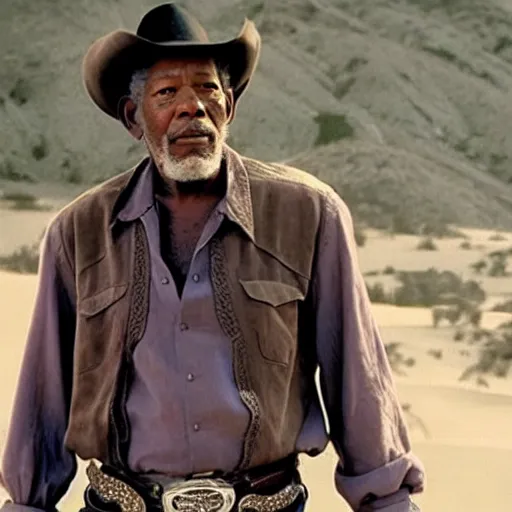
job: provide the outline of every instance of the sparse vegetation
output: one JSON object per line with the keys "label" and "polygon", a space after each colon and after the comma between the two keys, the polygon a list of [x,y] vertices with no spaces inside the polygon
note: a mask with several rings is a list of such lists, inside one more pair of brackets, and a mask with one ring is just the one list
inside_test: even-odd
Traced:
{"label": "sparse vegetation", "polygon": [[373,303],[388,303],[393,302],[389,295],[385,290],[381,283],[376,283],[372,285],[367,285],[367,289],[370,300]]}
{"label": "sparse vegetation", "polygon": [[354,229],[354,235],[357,247],[362,247],[365,245],[366,241],[366,235],[362,227],[357,224],[355,224]]}
{"label": "sparse vegetation", "polygon": [[512,298],[511,300],[507,300],[503,302],[501,302],[497,304],[492,307],[492,311],[499,312],[508,313],[512,313]]}
{"label": "sparse vegetation", "polygon": [[47,205],[41,204],[37,198],[33,195],[28,193],[22,192],[15,192],[1,195],[0,197],[1,200],[8,203],[9,209],[18,210],[35,210],[42,211],[50,209]]}
{"label": "sparse vegetation", "polygon": [[346,116],[326,113],[319,113],[314,119],[319,128],[318,136],[315,142],[315,146],[324,145],[347,138],[353,137],[355,132],[352,126],[347,121]]}
{"label": "sparse vegetation", "polygon": [[24,245],[9,255],[5,256],[0,256],[0,268],[7,271],[28,274],[34,274],[38,272],[39,258],[39,242],[30,246]]}
{"label": "sparse vegetation", "polygon": [[481,275],[483,271],[487,266],[487,262],[482,259],[470,265],[470,267],[477,275]]}
{"label": "sparse vegetation", "polygon": [[467,250],[471,250],[472,248],[472,246],[470,242],[466,240],[466,241],[461,242],[461,244],[459,246],[460,249]]}
{"label": "sparse vegetation", "polygon": [[[424,307],[430,307],[441,304],[456,304],[467,303],[463,310],[470,314],[469,304],[479,305],[485,300],[486,294],[479,284],[472,280],[464,281],[456,274],[450,271],[439,271],[432,268],[425,271],[395,271],[395,279],[401,284],[392,291],[387,292],[381,283],[366,284],[371,301],[392,304],[399,306]],[[473,318],[474,323],[480,319]]]}
{"label": "sparse vegetation", "polygon": [[496,233],[495,233],[490,236],[489,237],[489,241],[506,241],[507,239],[504,235],[498,232]]}
{"label": "sparse vegetation", "polygon": [[[83,177],[79,167],[70,157],[65,157],[61,163],[61,167],[63,170],[63,178],[65,182],[72,184],[79,184],[83,183]],[[105,181],[103,179],[98,182]]]}
{"label": "sparse vegetation", "polygon": [[430,251],[437,251],[438,249],[432,237],[425,237],[420,240],[417,246],[417,250]]}
{"label": "sparse vegetation", "polygon": [[28,182],[33,183],[37,182],[36,178],[30,173],[25,171],[21,171],[15,168],[14,163],[9,158],[4,158],[0,160],[0,179],[18,182]]}
{"label": "sparse vegetation", "polygon": [[46,138],[43,136],[39,136],[39,140],[36,144],[32,146],[31,152],[34,159],[37,161],[44,159],[48,154],[48,144]]}
{"label": "sparse vegetation", "polygon": [[496,329],[490,333],[486,333],[486,341],[480,352],[478,362],[467,368],[459,378],[462,381],[467,380],[473,377],[480,379],[487,375],[491,375],[499,378],[503,378],[507,377],[510,371],[512,363],[512,327],[510,323],[506,323],[501,325]]}
{"label": "sparse vegetation", "polygon": [[30,87],[28,81],[23,78],[18,78],[13,86],[9,92],[9,96],[14,103],[19,106],[26,104],[30,97],[31,93]]}
{"label": "sparse vegetation", "polygon": [[393,372],[397,374],[402,376],[406,375],[406,374],[403,368],[412,368],[416,364],[416,360],[412,357],[406,358],[400,350],[401,344],[397,342],[391,342],[384,345],[389,364]]}
{"label": "sparse vegetation", "polygon": [[488,273],[489,277],[505,277],[507,274],[507,267],[508,263],[507,258],[507,253],[499,251],[489,255],[490,259],[490,267]]}
{"label": "sparse vegetation", "polygon": [[427,354],[434,358],[439,360],[442,359],[443,355],[443,351],[440,349],[431,349],[429,350],[428,350]]}

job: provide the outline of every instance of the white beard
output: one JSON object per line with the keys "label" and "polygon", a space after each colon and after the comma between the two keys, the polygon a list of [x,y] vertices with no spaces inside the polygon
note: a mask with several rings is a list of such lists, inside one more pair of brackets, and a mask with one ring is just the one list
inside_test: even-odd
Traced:
{"label": "white beard", "polygon": [[178,182],[204,181],[214,177],[218,171],[220,167],[222,159],[223,144],[227,138],[228,131],[226,126],[220,135],[220,137],[212,151],[204,155],[193,155],[181,158],[177,158],[170,154],[168,137],[164,135],[160,148],[153,148],[153,156],[155,163],[165,179]]}

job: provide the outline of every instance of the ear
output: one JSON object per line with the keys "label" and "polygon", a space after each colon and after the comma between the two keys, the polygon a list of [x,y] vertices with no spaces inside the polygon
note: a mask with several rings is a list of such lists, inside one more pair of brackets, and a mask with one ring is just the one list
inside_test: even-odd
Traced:
{"label": "ear", "polygon": [[136,113],[138,107],[132,99],[127,96],[125,96],[120,99],[118,106],[118,118],[129,132],[135,139],[140,140],[143,135],[143,130],[140,124],[138,123]]}
{"label": "ear", "polygon": [[226,100],[226,104],[227,122],[229,124],[232,122],[235,116],[236,107],[232,88],[229,88],[225,93]]}

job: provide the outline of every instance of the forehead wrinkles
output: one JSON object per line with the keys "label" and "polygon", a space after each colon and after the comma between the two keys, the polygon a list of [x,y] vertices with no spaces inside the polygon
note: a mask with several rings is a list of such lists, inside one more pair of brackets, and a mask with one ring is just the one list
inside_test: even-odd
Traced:
{"label": "forehead wrinkles", "polygon": [[205,65],[193,62],[167,67],[167,68],[150,71],[149,76],[150,79],[173,78],[181,76],[185,73],[189,73],[193,75],[216,76],[216,70],[214,66]]}

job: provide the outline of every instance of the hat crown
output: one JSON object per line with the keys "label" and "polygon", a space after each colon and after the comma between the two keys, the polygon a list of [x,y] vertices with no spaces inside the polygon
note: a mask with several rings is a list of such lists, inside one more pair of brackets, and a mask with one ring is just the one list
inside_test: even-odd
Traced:
{"label": "hat crown", "polygon": [[196,18],[174,3],[166,3],[158,6],[146,13],[141,20],[137,29],[137,35],[152,42],[163,43],[178,42],[176,41],[207,43],[209,40],[205,30]]}

